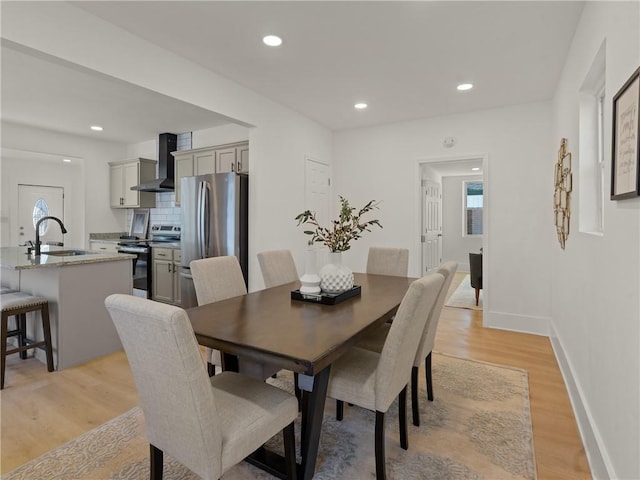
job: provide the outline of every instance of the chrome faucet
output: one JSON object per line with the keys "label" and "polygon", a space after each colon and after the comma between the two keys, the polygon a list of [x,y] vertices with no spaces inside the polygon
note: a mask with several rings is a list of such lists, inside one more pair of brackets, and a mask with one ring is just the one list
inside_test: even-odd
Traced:
{"label": "chrome faucet", "polygon": [[56,217],[50,216],[44,216],[39,219],[36,223],[35,228],[36,232],[35,247],[35,255],[40,257],[41,253],[41,245],[39,227],[42,221],[50,219],[55,220],[60,226],[61,230],[63,234],[68,233],[64,225],[61,220]]}

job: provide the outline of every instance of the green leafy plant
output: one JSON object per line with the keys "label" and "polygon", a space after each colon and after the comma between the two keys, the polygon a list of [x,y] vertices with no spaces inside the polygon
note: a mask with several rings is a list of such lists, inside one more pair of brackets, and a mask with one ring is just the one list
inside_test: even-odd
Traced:
{"label": "green leafy plant", "polygon": [[307,210],[294,217],[298,222],[298,226],[305,224],[311,225],[316,228],[313,230],[305,230],[304,233],[311,236],[311,243],[316,242],[322,242],[329,248],[331,252],[342,252],[350,249],[350,242],[356,240],[362,236],[363,232],[370,231],[374,225],[383,228],[377,219],[361,222],[361,217],[372,210],[378,208],[378,203],[373,200],[369,202],[356,213],[356,208],[350,206],[349,201],[340,195],[340,210],[339,219],[331,221],[331,226],[328,228],[319,225],[314,212]]}

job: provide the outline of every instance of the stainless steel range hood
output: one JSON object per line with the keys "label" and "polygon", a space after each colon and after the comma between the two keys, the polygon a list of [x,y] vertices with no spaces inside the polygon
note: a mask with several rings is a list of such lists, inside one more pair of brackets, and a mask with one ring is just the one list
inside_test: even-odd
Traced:
{"label": "stainless steel range hood", "polygon": [[158,164],[158,178],[153,181],[131,187],[131,190],[150,192],[174,192],[174,187],[175,160],[173,156],[170,152],[177,150],[177,135],[169,133],[164,133],[159,135]]}

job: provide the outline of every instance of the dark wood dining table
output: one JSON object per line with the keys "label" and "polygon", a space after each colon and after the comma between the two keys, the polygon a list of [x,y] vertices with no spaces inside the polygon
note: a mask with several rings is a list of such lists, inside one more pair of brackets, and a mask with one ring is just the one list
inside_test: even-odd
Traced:
{"label": "dark wood dining table", "polygon": [[[233,361],[235,355],[240,364],[246,363],[267,365],[314,377],[312,392],[303,392],[301,438],[301,462],[298,466],[300,479],[309,480],[314,474],[331,365],[369,332],[389,319],[394,315],[413,278],[354,273],[355,285],[361,286],[361,294],[334,305],[326,305],[291,299],[291,292],[301,285],[295,282],[192,308],[187,311],[199,344],[222,351],[230,369],[237,370],[238,364]],[[284,479],[284,463],[282,458],[262,448],[247,460]]]}

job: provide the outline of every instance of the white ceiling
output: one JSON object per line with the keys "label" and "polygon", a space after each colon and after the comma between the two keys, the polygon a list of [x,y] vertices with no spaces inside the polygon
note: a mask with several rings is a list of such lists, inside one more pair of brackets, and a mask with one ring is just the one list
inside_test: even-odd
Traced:
{"label": "white ceiling", "polygon": [[[81,8],[168,50],[185,57],[312,118],[331,129],[346,129],[551,99],[584,3],[572,1],[455,2],[449,1],[403,2],[306,2],[224,2],[90,1],[77,3]],[[114,139],[130,142],[147,140],[164,131],[182,132],[226,122],[213,113],[81,68],[30,55],[4,42],[2,50],[2,116],[6,120],[87,135],[87,125],[97,123],[108,125],[123,130]],[[260,40],[266,34],[279,34],[285,41],[278,49],[265,47]],[[467,92],[456,92],[458,82],[473,82],[476,88]],[[359,100],[370,104],[366,111],[354,111],[353,104]]]}

